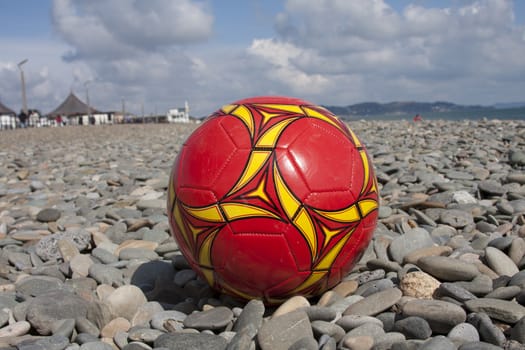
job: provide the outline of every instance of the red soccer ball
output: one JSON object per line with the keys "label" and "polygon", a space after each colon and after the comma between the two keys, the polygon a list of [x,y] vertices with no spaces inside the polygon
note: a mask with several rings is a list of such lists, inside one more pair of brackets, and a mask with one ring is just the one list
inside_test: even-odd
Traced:
{"label": "red soccer ball", "polygon": [[293,295],[315,296],[336,285],[353,267],[369,244],[377,221],[378,191],[373,168],[364,146],[349,128],[328,110],[302,100],[283,97],[257,97],[239,101],[225,106],[210,116],[188,137],[174,163],[169,183],[168,210],[171,231],[190,264],[215,290],[246,299],[257,298],[271,304],[280,302]]}

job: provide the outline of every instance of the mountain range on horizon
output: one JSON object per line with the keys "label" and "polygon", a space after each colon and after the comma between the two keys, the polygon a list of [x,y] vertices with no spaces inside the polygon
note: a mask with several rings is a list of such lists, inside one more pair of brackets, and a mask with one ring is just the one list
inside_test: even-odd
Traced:
{"label": "mountain range on horizon", "polygon": [[415,114],[448,112],[461,111],[478,111],[502,109],[506,109],[521,108],[525,107],[525,102],[497,103],[489,106],[477,105],[461,105],[443,101],[429,102],[415,102],[411,101],[403,102],[396,101],[386,103],[370,102],[366,102],[343,106],[329,106],[325,105],[323,106],[335,114],[342,116],[357,116],[378,115],[393,114],[391,115],[402,114]]}

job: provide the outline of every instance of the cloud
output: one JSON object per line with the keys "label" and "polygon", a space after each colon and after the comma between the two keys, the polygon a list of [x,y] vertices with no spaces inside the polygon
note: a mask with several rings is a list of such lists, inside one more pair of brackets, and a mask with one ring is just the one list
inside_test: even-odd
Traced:
{"label": "cloud", "polygon": [[[491,101],[508,98],[523,98],[517,92],[523,89],[524,83],[517,78],[525,76],[525,61],[519,59],[525,56],[524,28],[516,25],[511,1],[485,0],[458,3],[460,7],[440,8],[430,8],[412,4],[398,12],[381,0],[368,1],[366,6],[359,0],[288,0],[284,12],[277,14],[275,22],[277,38],[253,40],[249,53],[268,63],[270,71],[295,72],[296,77],[314,77],[323,83],[324,97],[333,103],[358,102],[362,100],[416,99],[433,100],[434,96],[465,103]],[[478,84],[500,85],[502,90],[491,96],[481,97],[479,89],[473,89]],[[312,84],[289,82],[290,88],[299,93],[310,94]],[[356,94],[338,94],[337,90],[350,88]],[[271,44],[271,49],[263,49],[261,43]]]}
{"label": "cloud", "polygon": [[56,30],[72,48],[64,57],[69,60],[82,59],[110,59],[136,56],[142,53],[165,49],[178,45],[185,45],[204,41],[209,38],[212,33],[213,17],[204,4],[187,0],[172,1],[168,0],[133,1],[121,0],[108,1],[100,0],[87,1],[73,0],[55,0],[53,4],[52,16]]}

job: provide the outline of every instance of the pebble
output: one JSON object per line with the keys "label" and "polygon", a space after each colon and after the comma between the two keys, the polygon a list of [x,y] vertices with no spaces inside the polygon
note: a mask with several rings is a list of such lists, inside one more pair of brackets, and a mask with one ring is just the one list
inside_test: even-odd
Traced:
{"label": "pebble", "polygon": [[362,315],[369,316],[378,314],[388,309],[398,302],[402,296],[402,292],[397,288],[389,288],[373,294],[349,306],[343,313],[343,315]]}
{"label": "pebble", "polygon": [[[87,128],[46,128],[4,131],[0,140],[0,311],[0,346],[22,349],[111,349],[117,347],[124,350],[162,348],[299,349],[474,349],[523,349],[525,289],[525,197],[522,152],[525,122],[488,120],[447,122],[427,120],[416,128],[409,122],[352,121],[352,128],[366,144],[376,170],[381,201],[379,221],[368,251],[342,282],[315,298],[291,297],[281,305],[266,306],[259,300],[243,302],[211,290],[191,268],[171,236],[165,211],[167,183],[173,161],[186,137],[197,125],[118,125]],[[15,146],[21,131],[28,145],[21,151]]]}
{"label": "pebble", "polygon": [[459,323],[451,329],[447,335],[447,337],[456,342],[461,343],[475,342],[480,340],[478,331],[476,327],[469,323]]}
{"label": "pebble", "polygon": [[416,316],[424,318],[429,324],[432,330],[439,333],[447,333],[455,326],[460,323],[465,322],[466,318],[465,310],[459,306],[448,302],[437,300],[423,300],[417,299],[406,302],[402,307],[402,313],[406,316]]}
{"label": "pebble", "polygon": [[271,319],[265,322],[259,330],[257,337],[261,349],[266,350],[287,350],[298,341],[305,337],[313,338],[313,331],[307,315],[304,311],[294,311]]}
{"label": "pebble", "polygon": [[408,273],[402,277],[399,283],[399,287],[405,296],[409,296],[414,297],[420,299],[432,299],[436,290],[440,287],[441,283],[436,279],[430,275],[426,273],[418,271]]}
{"label": "pebble", "polygon": [[438,279],[446,281],[470,281],[475,277],[481,274],[474,264],[469,263],[449,257],[441,256],[428,256],[419,259],[416,264],[423,270]]}
{"label": "pebble", "polygon": [[414,250],[424,248],[430,247],[434,245],[434,243],[427,231],[421,228],[415,228],[394,239],[390,244],[388,250],[392,258],[398,263],[402,263],[406,255]]}
{"label": "pebble", "polygon": [[500,275],[505,275],[511,277],[515,274],[519,272],[519,270],[516,265],[512,259],[499,249],[490,246],[485,248],[485,257],[490,268]]}
{"label": "pebble", "polygon": [[468,310],[472,312],[484,312],[490,317],[494,319],[513,324],[519,321],[523,317],[525,317],[525,307],[518,304],[518,303],[511,301],[488,298],[479,298],[466,301],[465,305]]}
{"label": "pebble", "polygon": [[219,306],[205,311],[192,313],[185,318],[183,322],[184,326],[188,328],[193,328],[199,330],[204,330],[208,329],[213,330],[217,330],[225,328],[233,319],[233,312],[228,308],[223,306]]}

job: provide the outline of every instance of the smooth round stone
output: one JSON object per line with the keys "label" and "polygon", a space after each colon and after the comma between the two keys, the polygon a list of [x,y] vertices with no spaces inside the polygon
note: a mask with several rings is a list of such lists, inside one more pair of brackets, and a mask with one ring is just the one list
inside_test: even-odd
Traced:
{"label": "smooth round stone", "polygon": [[497,299],[510,300],[512,299],[520,293],[521,289],[519,286],[508,286],[506,287],[500,287],[485,295],[485,297],[490,298]]}
{"label": "smooth round stone", "polygon": [[413,208],[410,208],[409,212],[416,217],[417,222],[423,225],[427,225],[431,227],[437,227],[437,223],[431,218],[421,211]]}
{"label": "smooth round stone", "polygon": [[419,228],[415,228],[396,238],[391,242],[388,248],[388,251],[391,257],[398,263],[402,263],[405,256],[414,250],[422,248],[430,247],[434,245],[434,243],[429,234],[426,230]]}
{"label": "smooth round stone", "polygon": [[304,297],[302,296],[294,296],[287,300],[276,309],[272,316],[272,317],[276,317],[284,314],[289,312],[297,310],[301,308],[309,307],[310,305],[309,301]]}
{"label": "smooth round stone", "polygon": [[336,324],[325,321],[318,320],[311,322],[311,323],[314,334],[317,338],[324,334],[326,334],[334,338],[338,342],[343,338],[345,334],[345,330],[340,326]]}
{"label": "smooth round stone", "polygon": [[509,203],[513,208],[515,213],[520,212],[525,212],[525,199],[514,199],[516,200],[509,201]]}
{"label": "smooth round stone", "polygon": [[94,262],[89,255],[85,254],[78,254],[71,258],[69,262],[70,267],[71,271],[75,273],[77,278],[79,276],[83,277],[87,277],[89,273],[89,268]]}
{"label": "smooth round stone", "polygon": [[402,291],[404,296],[409,296],[414,297],[420,299],[432,299],[437,288],[438,289],[441,283],[436,279],[430,275],[424,272],[420,271],[414,271],[416,272],[411,272],[402,277],[399,283],[399,287]]}
{"label": "smooth round stone", "polygon": [[361,315],[370,316],[378,314],[388,309],[398,302],[402,298],[402,293],[400,289],[394,288],[389,288],[373,294],[349,306],[343,313],[343,315]]}
{"label": "smooth round stone", "polygon": [[523,258],[525,255],[525,241],[523,238],[519,237],[515,237],[512,242],[509,249],[508,254],[508,255],[515,264],[519,264],[519,263]]}
{"label": "smooth round stone", "polygon": [[[329,304],[328,307],[333,310],[339,313],[343,313],[349,306],[359,301],[364,299],[362,296],[358,295],[350,295],[344,298],[337,298],[337,300],[332,303]],[[338,296],[335,292],[336,296]]]}
{"label": "smooth round stone", "polygon": [[501,251],[504,251],[508,249],[512,243],[515,237],[509,236],[506,236],[502,237],[498,237],[491,240],[488,244],[488,246],[496,248]]}
{"label": "smooth round stone", "polygon": [[374,323],[366,323],[353,329],[348,332],[345,336],[343,340],[347,338],[347,337],[364,336],[362,335],[372,336],[374,339],[385,334],[385,332],[382,327]]}
{"label": "smooth round stone", "polygon": [[101,262],[105,264],[109,264],[114,263],[118,261],[118,257],[109,251],[105,249],[99,247],[95,247],[91,252],[91,255],[96,258],[100,260]]}
{"label": "smooth round stone", "polygon": [[380,269],[386,272],[392,272],[396,273],[402,269],[401,265],[398,263],[394,261],[378,259],[369,259],[366,263],[367,268],[374,270]]}
{"label": "smooth round stone", "polygon": [[42,210],[37,214],[36,219],[41,222],[52,222],[56,221],[60,218],[61,214],[62,213],[58,210],[53,208],[47,208]]}
{"label": "smooth round stone", "polygon": [[384,219],[389,217],[393,212],[392,208],[388,206],[380,206],[379,209],[378,214],[378,218],[380,219]]}
{"label": "smooth round stone", "polygon": [[150,301],[138,307],[137,311],[131,320],[132,327],[133,326],[149,325],[152,318],[156,313],[164,312],[164,309],[160,303],[156,301]]}
{"label": "smooth round stone", "polygon": [[512,277],[509,282],[508,284],[511,285],[515,285],[519,286],[523,289],[525,289],[525,270],[523,270],[513,276]]}
{"label": "smooth round stone", "polygon": [[130,329],[131,325],[131,323],[126,319],[122,317],[117,317],[113,319],[108,323],[101,329],[101,337],[113,338],[118,332],[126,332]]}
{"label": "smooth round stone", "polygon": [[370,295],[389,288],[393,288],[394,284],[391,279],[386,278],[381,280],[373,281],[369,282],[359,287],[355,293],[355,294],[360,295],[364,297],[366,297]]}
{"label": "smooth round stone", "polygon": [[477,296],[483,296],[493,291],[493,283],[492,278],[485,274],[480,274],[471,281],[465,282],[467,281],[462,281],[454,282],[454,284],[459,286],[465,289],[473,294]]}
{"label": "smooth round stone", "polygon": [[336,311],[332,309],[327,307],[315,306],[311,306],[309,307],[301,309],[304,310],[307,314],[311,322],[312,321],[318,320],[327,321],[332,321],[338,316]]}
{"label": "smooth round stone", "polygon": [[519,270],[516,265],[512,260],[512,259],[499,249],[490,246],[485,248],[485,257],[487,261],[488,266],[499,275],[505,275],[511,277],[515,274],[519,272]]}
{"label": "smooth round stone", "polygon": [[19,270],[21,271],[29,269],[32,267],[31,258],[30,260],[30,255],[25,253],[12,251],[8,251],[6,255],[9,262]]}
{"label": "smooth round stone", "polygon": [[393,330],[402,333],[408,339],[427,339],[432,335],[432,331],[427,321],[421,317],[415,316],[410,316],[403,319],[399,320],[395,322]]}
{"label": "smooth round stone", "polygon": [[15,285],[17,292],[23,295],[28,296],[37,296],[46,294],[46,293],[61,289],[63,289],[64,284],[61,280],[55,277],[47,276],[28,276],[16,282]]}
{"label": "smooth round stone", "polygon": [[452,248],[448,246],[439,246],[433,245],[433,246],[417,249],[412,251],[405,256],[403,261],[406,265],[406,263],[417,264],[417,262],[420,258],[428,256],[448,256],[452,252]]}
{"label": "smooth round stone", "polygon": [[366,323],[372,323],[377,325],[383,329],[383,322],[376,317],[359,315],[346,315],[339,318],[336,322],[336,324],[342,327],[347,332],[362,325]]}
{"label": "smooth round stone", "polygon": [[4,337],[16,337],[24,335],[28,333],[31,328],[31,324],[29,322],[25,321],[19,321],[12,324],[5,326],[2,328],[0,328],[0,339]]}
{"label": "smooth round stone", "polygon": [[143,328],[139,328],[137,329],[130,329],[128,333],[129,333],[128,338],[133,341],[139,341],[147,343],[153,343],[157,337],[165,333],[161,331],[156,329]]}
{"label": "smooth round stone", "polygon": [[222,329],[228,325],[233,319],[233,312],[228,308],[223,306],[219,306],[205,311],[193,313],[189,315],[184,319],[183,323],[185,327],[189,328],[193,328],[199,330],[207,330],[205,329],[216,330]]}
{"label": "smooth round stone", "polygon": [[85,317],[77,317],[75,320],[75,326],[78,332],[81,333],[87,333],[92,335],[95,337],[99,337],[100,333],[99,329],[95,324]]}
{"label": "smooth round stone", "polygon": [[467,263],[457,259],[441,256],[430,256],[421,258],[418,260],[417,264],[421,269],[440,280],[449,281],[469,281],[480,274],[480,272],[474,264]]}
{"label": "smooth round stone", "polygon": [[343,298],[353,293],[357,290],[358,286],[358,282],[354,280],[349,280],[347,281],[343,281],[341,282],[333,288],[332,287],[332,291],[338,294]]}
{"label": "smooth round stone", "polygon": [[507,191],[500,183],[492,180],[484,180],[486,181],[481,181],[478,183],[478,187],[481,192],[488,195],[493,196],[503,196]]}
{"label": "smooth round stone", "polygon": [[374,338],[370,336],[364,335],[362,336],[357,336],[345,337],[342,343],[343,346],[348,349],[353,350],[371,350],[374,344]]}
{"label": "smooth round stone", "polygon": [[73,319],[62,319],[64,320],[59,320],[54,323],[51,330],[53,335],[59,335],[69,339],[73,333],[73,332],[75,328],[75,320]]}
{"label": "smooth round stone", "polygon": [[142,260],[155,260],[159,259],[159,256],[155,251],[147,249],[141,248],[124,248],[120,250],[119,251],[119,259],[124,260],[131,260],[135,259]]}
{"label": "smooth round stone", "polygon": [[257,335],[258,342],[262,350],[287,350],[298,341],[305,337],[313,338],[313,333],[311,325],[307,315],[304,311],[294,311],[282,315],[278,317],[273,317],[262,325]]}
{"label": "smooth round stone", "polygon": [[517,303],[516,302],[489,298],[479,298],[466,301],[465,306],[469,311],[478,313],[483,312],[487,314],[491,318],[512,324],[518,322],[521,318],[525,316],[525,308]]}
{"label": "smooth round stone", "polygon": [[420,300],[416,299],[406,302],[402,307],[402,313],[406,316],[418,316],[423,318],[427,321],[434,332],[441,333],[447,333],[455,326],[460,323],[465,322],[466,316],[464,309],[457,305],[451,303],[438,300]]}
{"label": "smooth round stone", "polygon": [[447,178],[454,180],[473,180],[474,178],[474,176],[472,174],[465,172],[453,170],[450,170],[445,174]]}
{"label": "smooth round stone", "polygon": [[109,266],[103,264],[99,264],[95,263],[89,267],[89,276],[96,280],[100,284],[106,284],[116,286],[120,286],[124,284],[123,278],[123,274],[122,270]]}
{"label": "smooth round stone", "polygon": [[253,326],[255,330],[258,330],[262,324],[264,315],[265,309],[263,302],[259,300],[254,300],[249,301],[244,307],[242,311],[236,320],[233,326],[233,331],[238,332],[242,331],[245,327]]}
{"label": "smooth round stone", "polygon": [[463,343],[478,341],[480,340],[478,330],[472,324],[468,323],[460,323],[452,328],[448,334],[447,337],[456,342]]}
{"label": "smooth round stone", "polygon": [[440,285],[438,290],[438,294],[442,296],[447,296],[453,298],[458,301],[463,302],[467,300],[474,299],[476,298],[476,296],[464,288],[454,283],[447,282]]}
{"label": "smooth round stone", "polygon": [[130,322],[138,309],[148,301],[141,289],[133,285],[124,285],[114,290],[105,300],[105,304],[108,305],[113,315],[125,318]]}
{"label": "smooth round stone", "polygon": [[515,182],[523,185],[524,183],[525,185],[525,173],[521,173],[511,173],[507,175],[507,182]]}
{"label": "smooth round stone", "polygon": [[[65,319],[81,317],[86,317],[88,310],[88,303],[80,297],[72,293],[58,290],[41,295],[34,298],[28,303],[27,310],[26,319],[37,332],[42,335],[46,335],[50,334],[55,321]],[[57,307],[57,301],[60,301],[60,307]]]}
{"label": "smooth round stone", "polygon": [[442,212],[440,216],[440,221],[444,224],[448,225],[455,228],[463,228],[468,225],[473,224],[473,219],[472,215],[468,212],[460,210],[454,209],[449,209]]}

